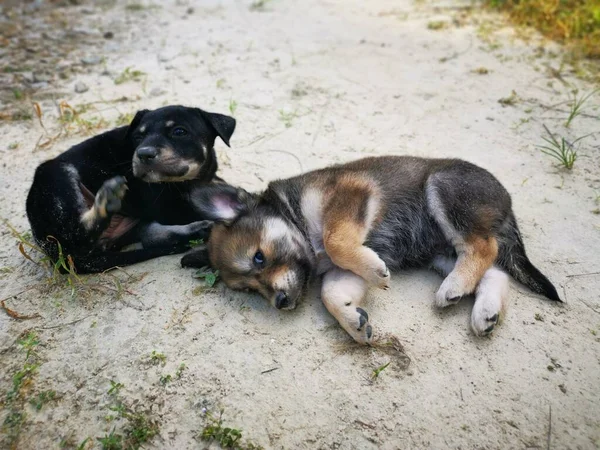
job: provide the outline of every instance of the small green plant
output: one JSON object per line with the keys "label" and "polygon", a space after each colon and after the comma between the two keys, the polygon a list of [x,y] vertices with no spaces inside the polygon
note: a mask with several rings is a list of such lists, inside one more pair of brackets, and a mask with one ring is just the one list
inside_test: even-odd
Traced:
{"label": "small green plant", "polygon": [[142,80],[146,73],[142,71],[133,69],[131,67],[127,67],[115,78],[114,82],[117,86],[126,82],[133,81],[137,82]]}
{"label": "small green plant", "polygon": [[22,91],[18,89],[14,88],[16,89],[13,89],[13,93],[15,100],[22,100],[24,97],[24,95]]}
{"label": "small green plant", "polygon": [[183,372],[186,368],[186,367],[185,363],[181,363],[176,372],[176,378],[181,378],[183,374]]}
{"label": "small green plant", "polygon": [[123,423],[121,432],[117,432],[117,425],[114,426],[112,431],[107,435],[97,438],[103,449],[110,450],[138,450],[147,442],[157,435],[159,430],[158,423],[149,416],[146,411],[134,410],[115,394],[115,403],[109,409],[117,413],[116,417],[110,415],[110,420],[117,420]]}
{"label": "small green plant", "polygon": [[9,144],[8,148],[11,150],[17,149],[18,148],[20,144],[17,142],[13,142]]}
{"label": "small green plant", "polygon": [[283,110],[279,110],[279,118],[284,124],[286,128],[290,128],[293,124],[293,120],[298,117],[296,111],[292,112],[287,112]]}
{"label": "small green plant", "polygon": [[37,396],[30,400],[30,404],[39,412],[43,407],[43,406],[52,401],[56,398],[56,392],[52,390],[40,392]]}
{"label": "small green plant", "polygon": [[391,361],[373,370],[372,377],[372,379],[374,379],[378,378],[381,373],[382,372],[390,365]]}
{"label": "small green plant", "polygon": [[218,418],[213,417],[210,413],[206,413],[207,422],[206,424],[200,433],[201,440],[211,442],[213,441],[223,448],[238,450],[258,450],[263,448],[254,444],[242,441],[242,430],[229,427],[224,427],[222,418],[224,410],[221,410]]}
{"label": "small green plant", "polygon": [[34,332],[28,332],[17,342],[21,349],[26,355],[23,365],[12,377],[12,387],[6,394],[4,401],[0,400],[7,412],[4,421],[0,427],[0,430],[7,435],[10,448],[16,448],[22,427],[26,420],[27,416],[24,408],[26,400],[24,391],[26,386],[31,384],[39,366],[39,361],[36,349],[40,342],[37,336]]}
{"label": "small green plant", "polygon": [[211,289],[219,279],[219,271],[217,270],[213,272],[211,268],[207,267],[203,267],[196,272],[193,276],[199,279],[204,279],[205,285]]}
{"label": "small green plant", "polygon": [[544,128],[548,135],[548,137],[542,136],[542,138],[548,145],[537,145],[543,153],[559,161],[566,169],[570,170],[572,169],[577,158],[578,150],[574,148],[575,144],[590,135],[581,136],[570,143],[563,137],[560,137],[560,142],[554,136],[544,124]]}
{"label": "small green plant", "polygon": [[439,20],[441,21],[432,21],[428,22],[427,27],[428,29],[433,30],[439,30],[447,28],[449,24],[447,21],[443,21]]}
{"label": "small green plant", "polygon": [[159,381],[162,386],[165,386],[172,381],[172,376],[169,374],[165,374],[167,375],[161,375]]}
{"label": "small green plant", "polygon": [[250,5],[249,9],[252,11],[264,11],[267,4],[271,2],[273,0],[256,0]]}
{"label": "small green plant", "polygon": [[226,80],[222,78],[217,80],[216,85],[217,89],[224,89],[226,84]]}
{"label": "small green plant", "polygon": [[188,243],[191,248],[193,248],[204,244],[204,240],[202,239],[196,239],[194,240],[189,240],[189,242]]}
{"label": "small green plant", "polygon": [[120,113],[116,120],[115,119],[115,124],[116,126],[120,126],[129,125],[132,121],[134,117],[135,113],[130,112],[132,113]]}
{"label": "small green plant", "polygon": [[110,385],[111,385],[108,391],[106,392],[110,395],[119,395],[120,391],[124,386],[124,384],[110,380]]}
{"label": "small green plant", "polygon": [[515,90],[512,90],[510,96],[499,99],[498,101],[503,107],[508,106],[514,106],[519,100],[518,94],[517,94]]}
{"label": "small green plant", "polygon": [[230,98],[229,107],[230,115],[235,116],[236,111],[238,106],[238,104],[235,100],[231,99]]}
{"label": "small green plant", "polygon": [[115,433],[115,429],[113,429],[109,434],[97,439],[101,445],[103,450],[122,450],[123,448],[122,442],[123,436]]}
{"label": "small green plant", "polygon": [[162,353],[157,352],[153,350],[150,356],[150,362],[154,365],[156,365],[161,364],[163,367],[166,363],[166,356]]}
{"label": "small green plant", "polygon": [[[600,92],[600,88],[596,89],[584,96],[578,97],[578,91],[574,90],[569,106],[570,108],[569,115],[565,124],[565,127],[569,127],[572,121],[583,112],[584,105],[592,96],[598,92]],[[599,10],[599,22],[600,20],[600,8]]]}

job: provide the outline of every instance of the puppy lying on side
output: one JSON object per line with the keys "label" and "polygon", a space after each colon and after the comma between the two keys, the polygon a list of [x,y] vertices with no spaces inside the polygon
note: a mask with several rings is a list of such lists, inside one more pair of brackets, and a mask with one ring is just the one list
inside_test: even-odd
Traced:
{"label": "puppy lying on side", "polygon": [[264,193],[254,195],[229,187],[218,187],[204,191],[192,201],[206,214],[222,222],[213,228],[207,247],[195,250],[183,257],[181,265],[196,267],[211,264],[230,288],[256,290],[279,309],[292,309],[303,294],[312,274],[322,275],[322,300],[329,311],[358,343],[369,343],[372,339],[372,330],[367,313],[360,306],[369,286],[388,288],[390,278],[389,269],[396,270],[409,267],[433,267],[446,276],[435,297],[436,306],[443,307],[455,304],[464,296],[474,293],[476,298],[471,317],[471,326],[476,335],[488,335],[497,323],[507,302],[508,288],[507,272],[533,291],[560,302],[555,286],[528,260],[511,206],[511,198],[501,184],[486,170],[461,160],[402,157],[380,157],[365,159],[312,172],[289,179],[272,182]]}
{"label": "puppy lying on side", "polygon": [[[190,239],[206,238],[211,225],[192,209],[189,200],[191,193],[206,186],[215,177],[217,162],[213,146],[217,135],[227,144],[235,128],[235,120],[228,116],[180,106],[169,106],[152,111],[144,110],[137,113],[130,125],[112,130],[87,140],[39,166],[36,171],[27,200],[27,213],[35,240],[55,262],[59,256],[59,243],[64,255],[71,255],[78,273],[99,272],[117,266],[123,266],[163,255],[185,251]],[[127,244],[142,242],[143,249],[121,252],[117,251]]]}

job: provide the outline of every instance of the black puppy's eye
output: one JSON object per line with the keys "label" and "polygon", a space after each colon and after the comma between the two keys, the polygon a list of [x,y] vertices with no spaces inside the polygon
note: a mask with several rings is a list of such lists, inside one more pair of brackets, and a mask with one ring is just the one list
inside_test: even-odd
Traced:
{"label": "black puppy's eye", "polygon": [[188,134],[187,130],[181,127],[175,127],[172,131],[172,135],[175,136],[180,137],[184,136]]}
{"label": "black puppy's eye", "polygon": [[263,253],[260,250],[256,252],[253,259],[254,263],[260,267],[262,267],[265,263],[265,258]]}

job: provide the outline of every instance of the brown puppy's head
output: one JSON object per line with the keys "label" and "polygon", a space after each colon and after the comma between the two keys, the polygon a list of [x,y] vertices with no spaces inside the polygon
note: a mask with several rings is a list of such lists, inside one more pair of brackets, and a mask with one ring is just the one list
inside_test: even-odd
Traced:
{"label": "brown puppy's head", "polygon": [[217,168],[216,156],[214,150],[214,141],[218,135],[227,145],[235,127],[235,119],[219,114],[206,112],[200,109],[180,106],[168,106],[151,111],[143,110],[138,112],[128,128],[127,135],[134,149],[132,160],[133,176],[150,183],[165,182],[173,182],[197,179],[208,181],[213,178]]}
{"label": "brown puppy's head", "polygon": [[[312,258],[310,249],[301,232],[278,212],[276,208],[261,198],[230,186],[224,185],[201,190],[201,194],[192,196],[194,203],[206,216],[217,221],[211,232],[207,247],[211,267],[217,270],[228,287],[237,290],[249,290],[258,292],[278,309],[295,309],[298,300],[303,296],[312,272]],[[181,264],[186,266],[195,265],[187,263],[185,256]]]}

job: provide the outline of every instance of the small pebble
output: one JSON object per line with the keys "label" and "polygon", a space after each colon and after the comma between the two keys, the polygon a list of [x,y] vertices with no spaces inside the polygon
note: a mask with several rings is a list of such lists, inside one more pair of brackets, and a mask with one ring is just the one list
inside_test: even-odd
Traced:
{"label": "small pebble", "polygon": [[159,87],[154,87],[154,88],[150,90],[149,95],[151,97],[157,97],[166,94],[166,91],[163,89]]}
{"label": "small pebble", "polygon": [[103,59],[99,56],[96,55],[92,56],[87,56],[82,58],[81,61],[84,65],[94,65],[99,64],[102,60]]}
{"label": "small pebble", "polygon": [[89,87],[84,83],[80,81],[76,83],[74,89],[76,93],[83,93],[88,91],[89,89]]}
{"label": "small pebble", "polygon": [[112,39],[114,37],[114,33],[112,31],[108,31],[104,33],[103,36],[106,39]]}

